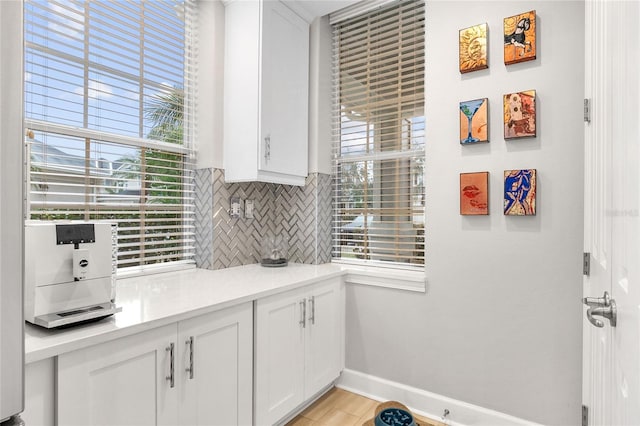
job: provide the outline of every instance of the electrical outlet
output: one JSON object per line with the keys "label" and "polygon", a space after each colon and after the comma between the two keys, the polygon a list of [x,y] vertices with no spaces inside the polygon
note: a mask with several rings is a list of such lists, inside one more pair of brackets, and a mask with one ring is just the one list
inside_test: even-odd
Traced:
{"label": "electrical outlet", "polygon": [[245,201],[245,206],[244,215],[246,219],[253,219],[254,217],[254,200],[248,199],[246,200]]}
{"label": "electrical outlet", "polygon": [[239,197],[232,197],[230,201],[230,208],[229,213],[232,218],[240,218],[241,201]]}

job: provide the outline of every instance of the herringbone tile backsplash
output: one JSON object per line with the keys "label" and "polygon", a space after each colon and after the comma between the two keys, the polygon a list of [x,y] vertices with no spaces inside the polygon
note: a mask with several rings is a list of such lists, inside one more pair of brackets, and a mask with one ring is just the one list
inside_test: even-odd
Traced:
{"label": "herringbone tile backsplash", "polygon": [[[330,261],[331,253],[331,180],[330,175],[315,173],[308,176],[304,187],[255,182],[245,183],[225,183],[223,169],[203,169],[196,172],[196,262],[199,268],[219,269],[259,262],[261,255],[260,250],[263,237],[281,235],[287,238],[289,243],[289,262],[316,264]],[[242,201],[242,210],[239,218],[232,218],[229,213],[231,197],[239,197]],[[254,200],[254,219],[244,219],[244,202],[247,198]]]}
{"label": "herringbone tile backsplash", "polygon": [[196,232],[195,237],[195,261],[199,268],[211,269],[213,264],[213,254],[212,250],[213,236],[213,223],[211,219],[211,214],[213,207],[213,200],[212,169],[200,169],[195,171],[195,189],[196,193],[195,202],[195,228]]}

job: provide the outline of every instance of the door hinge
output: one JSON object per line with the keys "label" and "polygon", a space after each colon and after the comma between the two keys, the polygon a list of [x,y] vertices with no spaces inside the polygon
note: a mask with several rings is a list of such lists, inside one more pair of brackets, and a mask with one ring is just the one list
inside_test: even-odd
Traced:
{"label": "door hinge", "polygon": [[585,252],[584,254],[583,252],[583,275],[588,276],[590,275],[590,254],[589,252]]}
{"label": "door hinge", "polygon": [[589,123],[590,123],[591,119],[590,112],[590,99],[585,98],[584,101],[584,122]]}
{"label": "door hinge", "polygon": [[581,425],[584,426],[588,426],[588,408],[586,405],[582,405],[582,421]]}

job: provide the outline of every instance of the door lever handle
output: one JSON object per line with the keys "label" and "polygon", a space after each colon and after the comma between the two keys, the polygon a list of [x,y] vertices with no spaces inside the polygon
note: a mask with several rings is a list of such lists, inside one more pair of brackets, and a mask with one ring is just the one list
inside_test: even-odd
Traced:
{"label": "door lever handle", "polygon": [[[604,327],[604,322],[598,319],[594,318],[594,316],[600,316],[609,319],[610,324],[612,327],[616,327],[617,321],[617,310],[615,301],[608,298],[608,306],[597,306],[589,305],[589,308],[587,310],[587,317],[590,322],[595,326],[599,328]],[[604,295],[608,297],[608,293],[606,291]],[[587,304],[586,300],[584,303]]]}
{"label": "door lever handle", "polygon": [[596,298],[592,297],[587,297],[583,298],[583,303],[588,306],[596,308],[599,307],[607,307],[611,305],[611,298],[608,292],[606,291],[605,290],[603,297]]}

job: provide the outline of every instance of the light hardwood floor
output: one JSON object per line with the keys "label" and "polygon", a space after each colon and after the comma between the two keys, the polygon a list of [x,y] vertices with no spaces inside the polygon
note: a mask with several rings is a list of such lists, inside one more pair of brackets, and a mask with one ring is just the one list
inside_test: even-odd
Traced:
{"label": "light hardwood floor", "polygon": [[[306,409],[298,416],[286,425],[289,426],[327,426],[331,425],[342,426],[360,426],[365,422],[373,418],[375,414],[375,410],[380,402],[337,388],[333,388],[312,405]],[[419,416],[414,416],[416,422],[420,426],[445,426],[444,424],[436,421],[426,419]]]}

